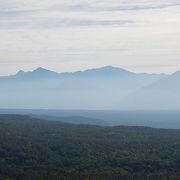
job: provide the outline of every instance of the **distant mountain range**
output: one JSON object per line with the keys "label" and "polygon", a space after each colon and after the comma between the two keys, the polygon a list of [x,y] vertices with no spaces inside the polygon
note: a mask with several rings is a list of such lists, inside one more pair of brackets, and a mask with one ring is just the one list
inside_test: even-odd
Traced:
{"label": "distant mountain range", "polygon": [[141,109],[141,110],[145,109],[149,109],[170,110],[175,110],[180,109],[180,72],[177,72],[160,80],[156,81],[151,84],[140,89],[133,93],[128,95],[123,101],[123,107],[126,109]]}
{"label": "distant mountain range", "polygon": [[14,75],[0,77],[0,108],[32,108],[73,109],[180,109],[180,72],[177,72],[171,75],[161,74],[135,73],[124,69],[110,66],[100,68],[87,70],[83,71],[59,73],[42,68],[38,68],[33,71],[29,72],[20,71]]}
{"label": "distant mountain range", "polygon": [[163,74],[153,74],[141,73],[137,73],[131,72],[121,68],[110,66],[105,66],[105,67],[93,69],[90,69],[83,71],[69,72],[59,73],[49,70],[40,67],[32,71],[26,72],[22,70],[21,70],[14,75],[6,76],[0,76],[0,80],[5,79],[31,78],[34,80],[35,77],[37,81],[39,78],[44,79],[57,77],[61,78],[68,77],[83,77],[96,78],[101,77],[99,78],[116,77],[120,78],[124,77],[141,76],[147,76],[155,78],[158,77],[163,77],[167,75]]}

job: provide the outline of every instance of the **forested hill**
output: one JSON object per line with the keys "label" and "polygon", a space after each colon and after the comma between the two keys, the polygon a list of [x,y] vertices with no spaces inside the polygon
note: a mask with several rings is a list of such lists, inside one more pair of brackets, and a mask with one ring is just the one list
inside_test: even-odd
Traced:
{"label": "forested hill", "polygon": [[154,180],[163,179],[180,179],[180,130],[167,130],[142,127],[130,127],[126,126],[110,127],[104,127],[85,125],[75,125],[62,123],[54,121],[39,120],[28,116],[10,115],[0,115],[0,179],[9,180],[40,180],[48,179],[55,180],[79,180],[83,179],[98,180],[113,180],[120,179],[127,180],[133,179],[138,180],[149,179]]}

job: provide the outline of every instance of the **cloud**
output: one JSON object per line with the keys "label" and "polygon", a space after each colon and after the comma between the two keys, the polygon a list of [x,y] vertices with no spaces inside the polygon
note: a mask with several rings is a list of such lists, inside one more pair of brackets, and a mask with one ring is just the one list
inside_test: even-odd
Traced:
{"label": "cloud", "polygon": [[54,27],[77,27],[75,26],[81,27],[85,26],[89,27],[94,26],[116,26],[123,25],[131,23],[133,23],[133,21],[127,20],[100,20],[84,19],[49,19],[42,22],[36,24],[36,26],[49,28]]}
{"label": "cloud", "polygon": [[[180,0],[98,0],[45,0],[41,1],[33,0],[7,0],[0,3],[0,61],[1,65],[0,72],[4,73],[9,65],[8,62],[12,62],[11,70],[6,70],[9,72],[14,72],[21,68],[29,69],[39,66],[52,67],[57,70],[59,69],[72,70],[98,66],[103,66],[109,64],[116,66],[131,66],[138,70],[143,71],[143,69],[159,72],[159,67],[152,66],[149,64],[162,64],[163,71],[174,71],[176,67],[180,67],[179,59],[180,55],[179,49],[180,45]],[[169,63],[178,65],[175,67],[168,67]]]}
{"label": "cloud", "polygon": [[[96,0],[92,1],[86,1],[76,0],[72,2],[70,1],[46,0],[40,3],[33,0],[29,0],[25,3],[21,0],[15,0],[14,3],[5,3],[0,5],[0,25],[2,29],[11,28],[50,28],[73,27],[80,27],[115,26],[122,26],[128,24],[137,23],[141,23],[129,15],[128,19],[126,13],[133,14],[125,11],[134,11],[155,9],[159,9],[167,7],[175,6],[179,6],[180,2],[175,0],[161,0],[157,1],[151,0],[138,0],[134,2],[128,0],[120,1],[115,0],[109,1],[100,1]],[[125,12],[124,14],[116,14],[116,12]],[[126,15],[126,17],[123,16]]]}
{"label": "cloud", "polygon": [[15,20],[4,21],[0,21],[0,25],[2,29],[15,28],[21,27],[22,28],[55,28],[64,27],[68,28],[75,27],[87,27],[106,26],[120,26],[133,23],[133,21],[127,20],[100,20],[86,19],[60,18],[39,18],[35,19],[22,19],[14,21]]}
{"label": "cloud", "polygon": [[134,2],[130,1],[124,2],[118,1],[120,2],[111,2],[103,1],[100,3],[78,3],[61,5],[57,6],[51,7],[52,10],[67,11],[133,11],[142,10],[155,9],[159,9],[174,6],[179,6],[180,4],[180,2],[179,1],[175,1],[171,0],[173,1],[142,1],[144,2],[138,1]]}
{"label": "cloud", "polygon": [[174,6],[179,6],[180,4],[179,0],[157,0],[159,1],[153,0],[139,0],[135,1],[123,0],[111,0],[113,1],[106,0],[102,1],[96,0],[92,0],[86,1],[88,0],[81,1],[83,0],[66,1],[60,0],[62,1],[54,0],[45,0],[41,2],[42,3],[32,0],[27,0],[26,3],[24,1],[20,0],[15,0],[13,1],[8,3],[4,3],[4,5],[1,1],[0,8],[0,15],[15,15],[19,14],[19,15],[27,13],[32,13],[38,11],[44,11],[44,13],[50,12],[53,11],[69,11],[74,12],[79,11],[88,12],[86,11],[92,12],[97,11],[129,11],[142,10],[155,9],[159,9]]}

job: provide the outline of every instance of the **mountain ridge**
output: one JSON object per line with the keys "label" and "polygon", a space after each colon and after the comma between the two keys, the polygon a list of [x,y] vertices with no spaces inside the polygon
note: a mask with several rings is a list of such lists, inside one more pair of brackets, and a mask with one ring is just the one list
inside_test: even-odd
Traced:
{"label": "mountain ridge", "polygon": [[147,110],[152,109],[152,110],[156,109],[160,110],[165,109],[163,110],[169,109],[171,110],[176,109],[174,110],[179,109],[180,105],[180,71],[177,71],[171,75],[154,82],[153,83],[143,87],[124,98],[123,102],[123,106],[126,108],[142,110]]}
{"label": "mountain ridge", "polygon": [[158,76],[167,76],[167,74],[161,73],[137,73],[124,69],[125,68],[116,67],[109,65],[107,66],[105,66],[97,68],[93,68],[84,70],[65,72],[58,72],[41,67],[39,67],[31,71],[28,71],[20,70],[15,74],[3,76],[0,76],[0,78],[7,78],[23,76],[28,75],[28,76],[33,75],[37,75],[37,77],[41,75],[42,78],[43,74],[45,76],[50,75],[50,76],[54,75],[58,76],[79,75],[114,75],[141,75]]}
{"label": "mountain ridge", "polygon": [[[143,88],[150,87],[154,84],[165,81],[164,87],[166,87],[166,81],[168,78],[171,83],[172,88],[168,90],[173,93],[175,88],[180,81],[180,77],[178,72],[172,75],[160,74],[136,73],[120,68],[111,66],[106,66],[104,67],[73,72],[59,73],[40,67],[30,72],[19,71],[17,74],[0,78],[0,107],[13,108],[31,108],[70,109],[119,109],[130,106],[124,106],[129,102],[136,107],[140,103],[143,96],[141,92]],[[124,98],[136,92],[140,92],[138,98],[130,101]],[[151,102],[154,96],[149,96]],[[159,101],[163,103],[163,97]],[[178,79],[177,81],[172,79]],[[125,103],[122,103],[125,99]],[[157,99],[161,96],[155,98]],[[167,94],[167,90],[165,94]]]}

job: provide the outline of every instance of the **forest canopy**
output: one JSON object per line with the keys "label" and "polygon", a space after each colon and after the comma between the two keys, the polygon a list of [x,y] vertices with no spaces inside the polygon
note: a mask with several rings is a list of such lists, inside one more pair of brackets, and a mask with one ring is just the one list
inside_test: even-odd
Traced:
{"label": "forest canopy", "polygon": [[138,180],[145,179],[180,179],[180,130],[170,130],[156,129],[145,127],[115,126],[117,127],[104,127],[88,125],[75,125],[51,121],[36,119],[29,116],[11,115],[0,115],[0,179],[9,180],[32,180],[47,179],[56,180],[93,179],[91,180],[132,179]]}

